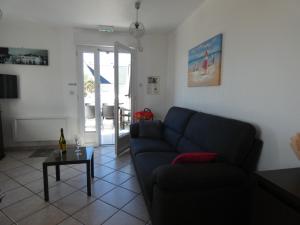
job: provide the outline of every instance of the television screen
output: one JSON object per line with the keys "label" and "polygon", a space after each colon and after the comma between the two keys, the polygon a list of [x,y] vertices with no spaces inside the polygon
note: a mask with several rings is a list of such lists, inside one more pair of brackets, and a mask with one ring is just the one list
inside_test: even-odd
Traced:
{"label": "television screen", "polygon": [[18,85],[17,76],[15,75],[10,75],[0,74],[0,98],[18,98]]}

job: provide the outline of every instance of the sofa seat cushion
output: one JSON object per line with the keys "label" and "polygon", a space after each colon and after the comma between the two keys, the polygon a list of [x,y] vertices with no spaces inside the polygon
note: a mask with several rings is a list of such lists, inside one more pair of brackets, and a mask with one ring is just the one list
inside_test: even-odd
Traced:
{"label": "sofa seat cushion", "polygon": [[138,176],[140,179],[141,184],[143,189],[146,200],[150,202],[152,201],[153,184],[153,180],[152,175],[154,170],[161,166],[171,164],[172,161],[177,157],[178,153],[166,152],[158,152],[154,153],[148,152],[144,152],[146,153],[141,153],[136,155],[135,160],[135,164]]}
{"label": "sofa seat cushion", "polygon": [[134,155],[145,152],[175,152],[175,150],[171,145],[164,141],[159,139],[152,139],[142,138],[134,139],[134,138],[130,140],[130,147],[133,154]]}
{"label": "sofa seat cushion", "polygon": [[154,171],[152,180],[162,189],[169,190],[209,190],[213,188],[223,188],[232,186],[243,186],[249,182],[249,176],[241,169],[233,165],[226,163],[220,163],[217,162],[213,163],[188,164],[166,165],[160,167]]}

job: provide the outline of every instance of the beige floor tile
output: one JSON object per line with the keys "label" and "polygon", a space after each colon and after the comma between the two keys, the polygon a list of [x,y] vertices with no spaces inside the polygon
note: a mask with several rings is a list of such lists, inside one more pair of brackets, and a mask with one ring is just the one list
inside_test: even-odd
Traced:
{"label": "beige floor tile", "polygon": [[0,182],[4,181],[5,180],[10,179],[7,175],[2,172],[0,172]]}
{"label": "beige floor tile", "polygon": [[38,162],[30,164],[30,166],[38,170],[42,171],[43,167],[43,166],[42,162]]}
{"label": "beige floor tile", "polygon": [[126,154],[124,154],[118,157],[117,159],[124,162],[130,163],[131,161],[131,156],[129,152]]}
{"label": "beige floor tile", "polygon": [[6,179],[8,180],[1,181],[0,184],[0,189],[3,193],[4,192],[20,187],[21,185],[16,182],[12,179]]}
{"label": "beige floor tile", "polygon": [[[81,189],[86,186],[87,186],[87,178],[86,174],[81,174],[79,175],[74,177],[66,181],[66,183],[77,189]],[[95,181],[96,181],[99,179],[95,177],[95,178],[92,179]]]}
{"label": "beige floor tile", "polygon": [[20,161],[15,159],[14,158],[7,155],[3,158],[2,158],[0,162],[6,164],[6,163],[10,163],[16,161]]}
{"label": "beige floor tile", "polygon": [[[98,181],[92,183],[91,190],[91,192],[92,196],[97,197],[97,198],[105,194],[115,188],[116,186],[112,184],[102,180],[98,180]],[[81,189],[85,192],[87,192],[86,186],[85,188]]]}
{"label": "beige floor tile", "polygon": [[132,216],[127,214],[127,213],[120,211],[119,211],[103,224],[104,225],[143,225],[146,223]]}
{"label": "beige floor tile", "polygon": [[102,178],[107,175],[113,173],[115,170],[111,168],[104,166],[100,166],[94,169],[94,176],[98,178]]}
{"label": "beige floor tile", "polygon": [[70,217],[66,219],[62,222],[57,225],[82,225],[84,224],[80,222],[71,217]]}
{"label": "beige floor tile", "polygon": [[5,172],[8,176],[15,178],[16,177],[22,176],[26,174],[31,173],[37,170],[31,167],[32,166],[25,165],[20,167],[19,167],[9,170]]}
{"label": "beige floor tile", "polygon": [[20,187],[6,192],[5,195],[5,196],[0,205],[0,207],[1,209],[10,205],[16,202],[24,199],[32,195],[33,195],[33,193],[27,189],[23,187]]}
{"label": "beige floor tile", "polygon": [[36,180],[37,180],[43,177],[43,175],[41,171],[36,170],[30,173],[26,174],[25,175],[14,178],[15,180],[24,185]]}
{"label": "beige floor tile", "polygon": [[26,217],[27,216],[28,216],[39,210],[48,206],[48,203],[47,203],[39,197],[37,195],[33,195],[33,196],[22,200],[6,208],[2,209],[6,215],[7,215],[17,221]]}
{"label": "beige floor tile", "polygon": [[132,200],[136,195],[136,194],[123,188],[117,187],[119,188],[114,189],[101,197],[100,199],[105,202],[118,208],[122,208],[125,204]]}
{"label": "beige floor tile", "polygon": [[[116,158],[113,147],[105,147],[95,151],[95,177],[92,181],[92,197],[86,196],[86,168],[85,164],[61,166],[61,181],[56,183],[55,176],[55,167],[48,167],[49,179],[49,195],[50,201],[55,205],[50,205],[43,200],[44,196],[43,188],[42,169],[42,164],[45,159],[44,157],[34,158],[27,157],[33,152],[14,152],[0,162],[0,189],[7,189],[5,200],[0,205],[4,213],[19,221],[18,224],[22,225],[26,224],[31,225],[84,225],[103,224],[107,225],[111,224],[118,225],[127,224],[134,225],[145,224],[148,219],[148,215],[143,204],[142,197],[135,198],[136,194],[140,192],[136,178],[134,177],[135,173],[129,153],[120,158]],[[0,225],[11,225],[11,221],[0,210]],[[18,182],[24,184],[26,188],[19,186]],[[73,218],[67,214],[74,214]],[[115,186],[120,184],[123,188]],[[35,196],[32,192],[40,194]],[[116,208],[124,208],[120,211]],[[105,162],[109,165],[104,166]],[[82,192],[77,191],[80,188]],[[4,185],[4,180],[7,180]]]}
{"label": "beige floor tile", "polygon": [[0,224],[3,225],[10,225],[14,222],[12,221],[0,211]]}
{"label": "beige floor tile", "polygon": [[41,172],[43,169],[43,162],[44,162],[46,158],[30,158],[32,162],[27,162],[28,164],[29,165],[36,169],[40,170]]}
{"label": "beige floor tile", "polygon": [[8,156],[18,160],[21,160],[29,157],[33,152],[34,151],[28,150],[23,150],[19,151],[6,151],[6,153]]}
{"label": "beige floor tile", "polygon": [[[76,191],[76,189],[64,183],[60,183],[55,186],[49,189],[49,202],[52,203]],[[44,191],[43,191],[38,194],[42,197],[43,199],[44,197]]]}
{"label": "beige floor tile", "polygon": [[143,196],[140,195],[134,199],[122,208],[122,210],[146,222],[147,221],[149,220],[149,215],[147,210],[146,205],[144,201]]}
{"label": "beige floor tile", "polygon": [[118,171],[115,172],[108,175],[103,178],[102,179],[111,183],[116,184],[114,185],[119,185],[123,183],[128,180],[128,179],[132,177],[131,175]]}
{"label": "beige floor tile", "polygon": [[119,170],[119,171],[127,173],[134,176],[136,175],[136,172],[133,164],[128,164],[128,165],[120,169]]}
{"label": "beige floor tile", "polygon": [[131,178],[122,184],[120,185],[123,187],[131,191],[138,193],[142,192],[141,191],[139,183],[136,177],[133,177]]}
{"label": "beige floor tile", "polygon": [[[48,173],[48,174],[54,176],[55,178],[56,174],[56,167],[54,166],[49,166],[47,167]],[[60,171],[61,173],[67,169],[71,168],[69,166],[65,166],[63,165],[61,166],[60,167]]]}
{"label": "beige floor tile", "polygon": [[86,173],[86,164],[72,164],[71,166],[72,168],[80,171]]}
{"label": "beige floor tile", "polygon": [[72,168],[67,168],[69,169],[62,170],[60,176],[61,180],[64,181],[68,180],[69,179],[79,175],[83,173],[82,172]]}
{"label": "beige floor tile", "polygon": [[94,201],[95,199],[96,198],[87,196],[87,194],[81,191],[77,191],[70,195],[54,203],[55,206],[59,208],[65,212],[69,214],[72,214],[82,208]]}
{"label": "beige floor tile", "polygon": [[12,161],[5,163],[1,161],[0,162],[0,171],[4,172],[18,167],[24,166],[25,165],[21,162],[16,160],[12,160]]}
{"label": "beige floor tile", "polygon": [[[39,193],[44,190],[43,182],[43,178],[36,180],[31,182],[27,184],[24,185],[33,192],[35,193]],[[54,178],[49,176],[48,179],[48,184],[49,188],[53,187],[58,184],[62,182],[57,181],[59,182],[57,182]]]}
{"label": "beige floor tile", "polygon": [[20,225],[55,225],[61,222],[66,218],[67,218],[67,215],[60,210],[59,210],[51,205],[41,210],[22,220],[17,223]]}
{"label": "beige floor tile", "polygon": [[107,154],[115,156],[115,151],[114,147],[106,147],[99,149],[99,151],[96,151],[95,152],[94,154],[97,155],[97,154],[96,152],[97,152],[102,155],[107,155]]}
{"label": "beige floor tile", "polygon": [[42,165],[43,162],[45,161],[46,157],[33,157],[29,158],[26,158],[21,160],[22,162],[31,166],[38,163]]}
{"label": "beige floor tile", "polygon": [[112,168],[117,170],[122,168],[126,166],[131,162],[129,161],[122,161],[118,159],[114,159],[116,160],[113,160],[107,163],[105,163],[105,166]]}
{"label": "beige floor tile", "polygon": [[113,149],[109,150],[108,149],[107,153],[104,153],[104,155],[113,159],[116,159],[117,157],[115,153],[115,150]]}
{"label": "beige floor tile", "polygon": [[111,158],[104,155],[99,154],[101,155],[96,156],[94,160],[94,162],[100,164],[104,164],[112,161],[115,160]]}
{"label": "beige floor tile", "polygon": [[117,209],[105,203],[98,200],[97,200],[85,208],[84,208],[72,216],[86,225],[97,225],[101,224],[109,218],[115,213],[117,212]]}

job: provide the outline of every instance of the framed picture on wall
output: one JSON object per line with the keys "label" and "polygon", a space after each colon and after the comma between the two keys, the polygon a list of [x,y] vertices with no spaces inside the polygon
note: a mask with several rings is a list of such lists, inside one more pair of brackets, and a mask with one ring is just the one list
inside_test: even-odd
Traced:
{"label": "framed picture on wall", "polygon": [[159,95],[160,93],[160,77],[156,76],[151,76],[147,78],[147,94],[150,95]]}
{"label": "framed picture on wall", "polygon": [[219,34],[214,37],[208,40],[193,48],[189,51],[188,58],[188,87],[212,86],[216,86],[220,85],[221,75],[222,48],[223,35]]}
{"label": "framed picture on wall", "polygon": [[37,49],[19,48],[0,47],[0,64],[10,64],[31,65],[39,65],[46,66],[49,64],[48,59],[48,50]]}

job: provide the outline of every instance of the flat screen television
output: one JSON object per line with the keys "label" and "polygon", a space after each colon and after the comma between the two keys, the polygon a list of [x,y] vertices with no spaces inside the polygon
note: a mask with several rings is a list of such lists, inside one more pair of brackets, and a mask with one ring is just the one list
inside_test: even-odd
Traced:
{"label": "flat screen television", "polygon": [[0,74],[0,98],[5,99],[14,98],[18,98],[18,79],[16,75],[12,75]]}

